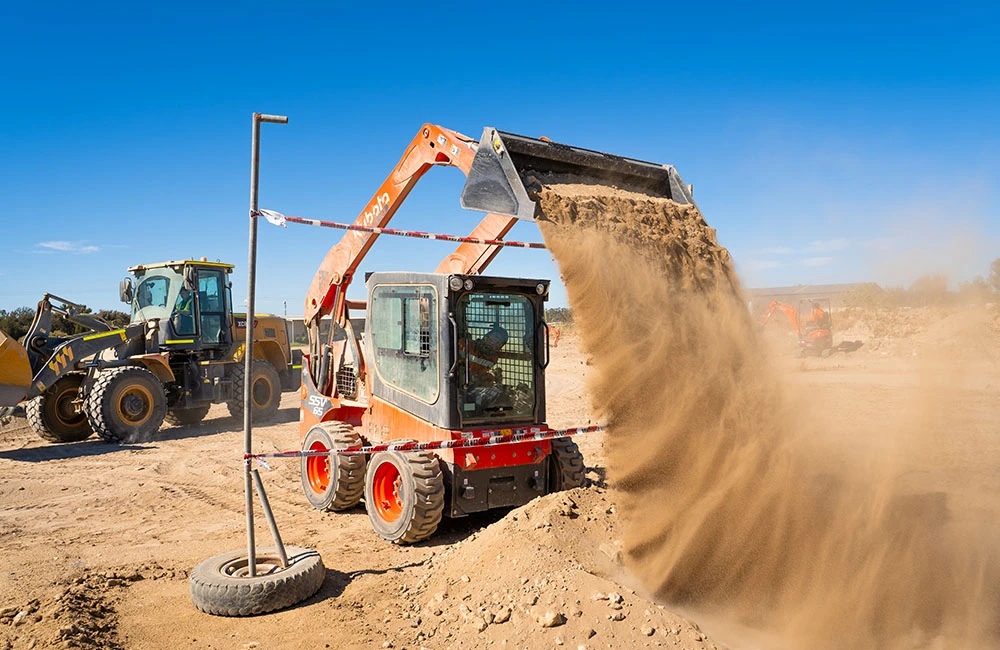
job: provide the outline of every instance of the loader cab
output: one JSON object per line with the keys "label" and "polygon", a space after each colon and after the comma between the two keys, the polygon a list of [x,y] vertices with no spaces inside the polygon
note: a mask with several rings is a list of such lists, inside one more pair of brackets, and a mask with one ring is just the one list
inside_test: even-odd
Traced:
{"label": "loader cab", "polygon": [[547,327],[544,321],[544,304],[548,296],[549,281],[423,273],[373,273],[367,277],[368,307],[364,341],[374,396],[437,426],[449,429],[463,429],[543,423],[545,419],[544,369],[548,361]]}
{"label": "loader cab", "polygon": [[231,320],[232,309],[229,276],[233,269],[232,265],[214,262],[186,260],[130,267],[131,276],[121,283],[121,300],[131,305],[132,311],[131,323],[159,320],[158,343],[161,349],[199,349],[228,348],[232,343]]}

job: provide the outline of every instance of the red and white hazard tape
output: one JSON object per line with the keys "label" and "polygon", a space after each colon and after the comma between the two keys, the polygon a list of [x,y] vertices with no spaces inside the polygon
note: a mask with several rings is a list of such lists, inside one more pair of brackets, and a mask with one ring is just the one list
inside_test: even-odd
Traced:
{"label": "red and white hazard tape", "polygon": [[335,454],[342,455],[355,455],[397,451],[402,452],[411,452],[442,449],[487,447],[520,442],[539,441],[605,431],[605,426],[601,425],[555,430],[539,427],[483,430],[462,433],[461,439],[424,442],[389,443],[380,445],[358,446],[318,451],[291,451],[244,455],[244,462],[248,463],[252,460],[265,468],[270,469],[264,458],[297,458]]}
{"label": "red and white hazard tape", "polygon": [[297,217],[284,215],[273,210],[260,210],[251,216],[263,216],[272,224],[283,226],[288,222],[322,227],[365,232],[381,235],[399,236],[432,240],[523,248],[540,249],[547,248],[543,243],[522,242],[428,233],[424,232],[365,226]]}

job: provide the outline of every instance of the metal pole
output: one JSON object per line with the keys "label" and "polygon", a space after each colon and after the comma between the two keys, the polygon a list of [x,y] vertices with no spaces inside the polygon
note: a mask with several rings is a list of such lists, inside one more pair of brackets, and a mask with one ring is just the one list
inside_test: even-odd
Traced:
{"label": "metal pole", "polygon": [[257,469],[252,469],[252,478],[259,497],[261,502],[262,508],[264,514],[277,549],[282,567],[287,569],[288,565],[287,554],[281,538],[268,501],[261,478]]}
{"label": "metal pole", "polygon": [[[252,113],[252,157],[251,172],[247,298],[247,305],[243,396],[244,394],[244,442],[245,454],[252,454],[252,402],[253,328],[255,309],[255,288],[257,232],[258,188],[260,123],[265,122],[286,124],[289,119],[285,116],[280,116]],[[250,464],[245,462],[244,476],[249,576],[254,578],[256,571],[252,478]]]}

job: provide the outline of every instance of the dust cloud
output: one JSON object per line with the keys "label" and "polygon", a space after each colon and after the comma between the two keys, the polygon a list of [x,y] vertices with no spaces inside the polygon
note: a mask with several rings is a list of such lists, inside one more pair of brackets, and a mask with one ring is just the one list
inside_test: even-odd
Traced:
{"label": "dust cloud", "polygon": [[[965,519],[953,521],[946,492],[921,493],[897,478],[906,473],[897,463],[845,459],[812,447],[800,413],[793,417],[780,378],[748,312],[729,256],[696,208],[612,188],[546,182],[538,194],[543,235],[560,268],[582,340],[596,372],[589,388],[596,412],[609,426],[608,473],[620,494],[627,565],[659,597],[671,603],[721,615],[746,626],[778,634],[791,647],[864,649],[963,648],[997,647],[999,602],[996,529]],[[906,444],[940,444],[916,434]]]}

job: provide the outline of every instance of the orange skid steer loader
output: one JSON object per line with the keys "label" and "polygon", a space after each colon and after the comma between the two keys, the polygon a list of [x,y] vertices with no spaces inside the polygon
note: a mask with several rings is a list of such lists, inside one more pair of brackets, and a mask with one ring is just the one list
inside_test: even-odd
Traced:
{"label": "orange skid steer loader", "polygon": [[[307,295],[304,320],[311,340],[302,368],[300,430],[302,451],[321,452],[301,458],[301,480],[308,503],[320,510],[346,510],[363,500],[372,526],[381,537],[395,543],[413,543],[431,536],[444,516],[459,517],[493,508],[519,506],[541,495],[583,485],[585,468],[580,450],[570,438],[510,443],[499,446],[404,453],[390,451],[366,456],[322,454],[330,449],[408,440],[423,442],[460,440],[482,430],[546,429],[545,370],[549,362],[549,328],[543,317],[549,281],[481,276],[501,245],[464,242],[431,273],[381,272],[366,275],[367,301],[348,301],[347,288],[378,232],[350,231],[325,256]],[[534,220],[539,208],[524,186],[526,176],[553,173],[573,175],[575,182],[613,184],[691,204],[690,192],[673,168],[486,129],[479,141],[438,126],[424,125],[355,223],[367,227],[384,228],[418,180],[433,166],[459,167],[468,177],[460,199],[464,208],[488,212],[470,236],[487,240],[501,240],[519,219]],[[320,337],[319,321],[328,314],[334,319],[330,336]]]}

